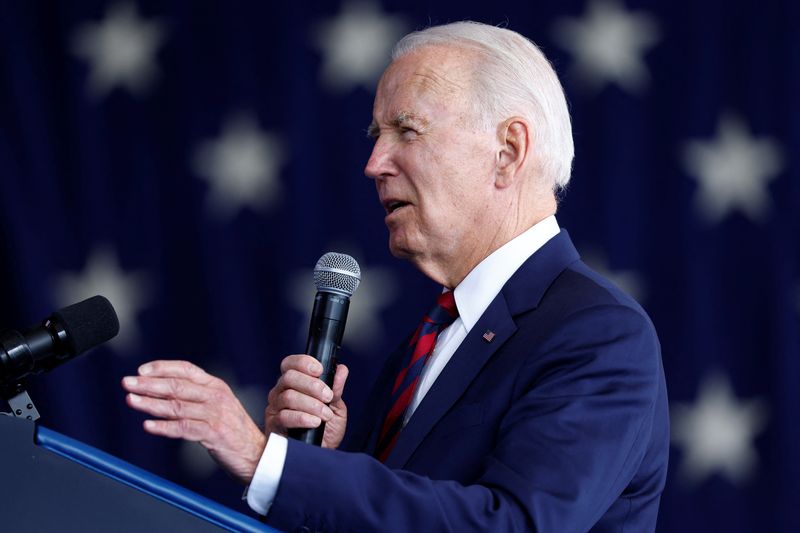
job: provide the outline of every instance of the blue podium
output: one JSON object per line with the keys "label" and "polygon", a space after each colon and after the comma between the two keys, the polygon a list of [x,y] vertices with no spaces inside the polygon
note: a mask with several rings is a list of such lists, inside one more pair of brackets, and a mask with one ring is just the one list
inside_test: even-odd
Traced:
{"label": "blue podium", "polygon": [[171,533],[190,532],[197,533],[226,531],[263,533],[277,531],[248,516],[237,512],[94,448],[24,419],[0,416],[0,470],[2,477],[0,488],[0,531],[17,533],[78,532],[113,532],[118,533],[167,532]]}

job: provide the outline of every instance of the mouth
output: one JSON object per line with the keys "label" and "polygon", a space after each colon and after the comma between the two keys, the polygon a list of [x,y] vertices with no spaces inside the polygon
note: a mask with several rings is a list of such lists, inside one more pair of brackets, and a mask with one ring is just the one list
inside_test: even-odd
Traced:
{"label": "mouth", "polygon": [[410,204],[409,203],[401,200],[389,199],[382,203],[385,210],[386,210],[387,214],[391,214],[400,209]]}

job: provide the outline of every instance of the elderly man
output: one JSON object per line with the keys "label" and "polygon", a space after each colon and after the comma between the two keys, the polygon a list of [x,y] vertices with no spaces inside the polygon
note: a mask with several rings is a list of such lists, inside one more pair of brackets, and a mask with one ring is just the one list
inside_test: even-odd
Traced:
{"label": "elderly man", "polygon": [[[157,361],[141,366],[140,375],[123,379],[130,405],[159,419],[145,421],[145,429],[154,434],[201,441],[220,464],[249,485],[248,503],[277,528],[331,531],[653,531],[666,473],[668,441],[667,401],[658,340],[648,316],[635,302],[581,262],[566,232],[556,223],[557,192],[568,183],[573,152],[569,117],[563,91],[551,66],[535,45],[510,30],[471,23],[455,23],[410,34],[399,42],[377,89],[370,132],[376,143],[366,167],[386,211],[390,249],[444,287],[435,307],[415,332],[385,364],[361,418],[341,444],[348,421],[342,394],[348,370],[340,364],[331,390],[318,379],[322,367],[308,355],[290,355],[281,362],[282,375],[268,397],[265,434],[254,425],[224,383],[186,362]],[[323,449],[284,438],[289,427],[314,427],[326,421]]]}

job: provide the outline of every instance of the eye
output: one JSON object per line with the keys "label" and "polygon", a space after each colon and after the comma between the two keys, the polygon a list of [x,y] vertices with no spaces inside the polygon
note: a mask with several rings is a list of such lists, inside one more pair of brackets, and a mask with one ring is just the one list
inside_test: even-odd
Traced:
{"label": "eye", "polygon": [[400,128],[400,134],[403,138],[408,139],[415,138],[418,134],[418,132],[414,129],[410,127],[404,126]]}

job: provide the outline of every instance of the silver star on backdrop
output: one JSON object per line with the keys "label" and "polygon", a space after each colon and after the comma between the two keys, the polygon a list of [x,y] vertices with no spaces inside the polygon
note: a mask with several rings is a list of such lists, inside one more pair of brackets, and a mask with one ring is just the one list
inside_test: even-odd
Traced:
{"label": "silver star on backdrop", "polygon": [[102,247],[93,251],[88,259],[82,272],[78,273],[64,273],[55,280],[55,296],[61,306],[72,304],[98,294],[107,298],[115,309],[120,325],[119,335],[109,342],[119,352],[130,352],[131,348],[139,341],[140,335],[136,317],[149,303],[150,284],[146,275],[141,272],[127,272],[122,269],[114,253],[108,248]]}
{"label": "silver star on backdrop", "polygon": [[360,85],[370,90],[374,90],[375,84],[383,69],[388,63],[391,49],[395,42],[407,32],[407,25],[404,18],[381,12],[379,6],[373,2],[359,1],[351,1],[344,4],[340,14],[332,19],[318,24],[314,32],[314,40],[323,53],[322,81],[330,89],[337,92],[345,92]]}
{"label": "silver star on backdrop", "polygon": [[281,193],[279,177],[280,170],[286,159],[284,144],[276,135],[261,130],[255,117],[247,114],[241,114],[231,118],[226,122],[218,139],[203,142],[195,152],[192,164],[194,171],[207,182],[211,188],[208,201],[210,211],[221,218],[233,216],[242,208],[249,207],[255,210],[263,210],[277,203]]}
{"label": "silver star on backdrop", "polygon": [[[379,318],[380,312],[395,300],[398,294],[398,285],[394,276],[388,268],[379,267],[369,268],[361,264],[362,280],[358,288],[352,297],[343,341],[344,349],[348,346],[360,351],[368,351],[370,347],[383,338],[386,332]],[[311,315],[316,289],[313,282],[312,269],[297,271],[289,285],[288,300],[292,307],[304,315],[298,335],[298,341],[305,342],[308,332],[308,325]]]}
{"label": "silver star on backdrop", "polygon": [[642,302],[646,296],[646,292],[641,277],[636,271],[628,270],[612,269],[609,265],[606,254],[596,249],[590,249],[585,252],[581,251],[581,256],[587,265],[608,279],[614,284],[636,300]]}
{"label": "silver star on backdrop", "polygon": [[755,437],[766,427],[767,411],[764,401],[760,399],[740,400],[735,397],[728,379],[720,374],[714,374],[701,384],[698,396],[694,404],[674,404],[671,409],[672,442],[684,451],[679,473],[683,480],[691,484],[699,484],[711,475],[716,473],[725,477],[733,483],[739,485],[747,481],[756,471],[758,456],[754,443]]}
{"label": "silver star on backdrop", "polygon": [[658,27],[653,17],[642,12],[629,12],[619,2],[610,0],[595,0],[590,3],[582,19],[568,18],[557,21],[554,26],[554,40],[573,55],[574,60],[572,68],[579,82],[588,88],[598,90],[613,82],[628,92],[639,92],[649,83],[649,73],[642,56],[659,40]]}
{"label": "silver star on backdrop", "polygon": [[698,180],[700,187],[695,198],[696,207],[710,222],[718,222],[731,212],[738,210],[756,222],[763,219],[771,205],[767,185],[783,170],[783,158],[778,143],[770,139],[757,139],[750,134],[741,119],[729,114],[721,117],[716,137],[711,141],[688,141],[682,154],[687,172]]}
{"label": "silver star on backdrop", "polygon": [[141,95],[152,86],[159,73],[156,63],[155,55],[164,39],[163,24],[156,19],[147,19],[140,18],[133,3],[126,2],[112,5],[101,22],[84,24],[75,30],[72,41],[72,52],[89,62],[90,72],[88,83],[91,95],[101,98],[116,87],[124,88],[136,95]]}

